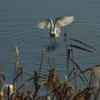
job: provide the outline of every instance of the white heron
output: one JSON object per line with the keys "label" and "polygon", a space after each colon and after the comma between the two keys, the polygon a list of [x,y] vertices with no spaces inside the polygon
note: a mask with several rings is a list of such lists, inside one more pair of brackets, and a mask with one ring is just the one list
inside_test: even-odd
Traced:
{"label": "white heron", "polygon": [[9,95],[13,94],[14,92],[14,88],[12,84],[5,84],[4,89],[4,93],[8,94],[9,91],[10,94]]}
{"label": "white heron", "polygon": [[4,84],[2,87],[1,92],[0,90],[0,95],[4,96],[4,94],[6,94],[10,96],[14,93],[14,86],[11,84]]}
{"label": "white heron", "polygon": [[53,24],[53,20],[50,18],[44,21],[38,23],[37,26],[38,28],[42,29],[46,29],[46,28],[50,30],[50,33],[49,34],[51,38],[51,42],[53,37],[55,41],[55,37],[59,37],[61,35],[59,35],[61,32],[61,27],[67,26],[68,25],[74,21],[74,16],[63,16],[65,17],[60,17],[56,18],[54,23]]}

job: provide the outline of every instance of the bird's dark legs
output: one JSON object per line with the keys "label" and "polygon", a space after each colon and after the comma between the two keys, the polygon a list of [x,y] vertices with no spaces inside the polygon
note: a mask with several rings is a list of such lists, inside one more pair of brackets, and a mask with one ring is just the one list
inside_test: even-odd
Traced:
{"label": "bird's dark legs", "polygon": [[56,39],[55,38],[55,34],[54,33],[50,33],[51,41],[51,45],[55,45]]}
{"label": "bird's dark legs", "polygon": [[51,37],[51,44],[55,45],[56,41],[56,39]]}

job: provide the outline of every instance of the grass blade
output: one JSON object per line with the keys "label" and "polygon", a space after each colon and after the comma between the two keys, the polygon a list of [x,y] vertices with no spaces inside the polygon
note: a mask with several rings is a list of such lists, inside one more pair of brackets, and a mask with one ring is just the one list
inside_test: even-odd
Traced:
{"label": "grass blade", "polygon": [[81,41],[76,39],[71,39],[74,41],[84,45],[90,48],[95,50],[96,49],[91,46]]}
{"label": "grass blade", "polygon": [[89,50],[79,46],[75,45],[69,45],[69,46],[82,50],[92,53],[94,51]]}

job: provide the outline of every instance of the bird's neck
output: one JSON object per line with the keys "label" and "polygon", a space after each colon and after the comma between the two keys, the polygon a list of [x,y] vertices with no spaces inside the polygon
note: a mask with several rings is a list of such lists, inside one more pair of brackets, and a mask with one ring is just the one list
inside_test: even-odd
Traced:
{"label": "bird's neck", "polygon": [[53,31],[54,27],[54,25],[52,19],[50,18],[51,25],[51,29],[50,27],[51,31]]}

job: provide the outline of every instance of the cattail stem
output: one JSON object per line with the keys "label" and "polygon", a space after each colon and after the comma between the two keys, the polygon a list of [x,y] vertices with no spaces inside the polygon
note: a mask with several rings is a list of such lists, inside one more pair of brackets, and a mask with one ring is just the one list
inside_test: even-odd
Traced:
{"label": "cattail stem", "polygon": [[67,76],[69,76],[69,72],[68,61],[68,49],[67,36],[66,28],[65,26],[65,31],[64,35],[66,47],[66,57],[67,61],[66,62],[67,72]]}
{"label": "cattail stem", "polygon": [[40,64],[39,73],[40,74],[42,67],[44,55],[44,51],[42,50],[41,60]]}

